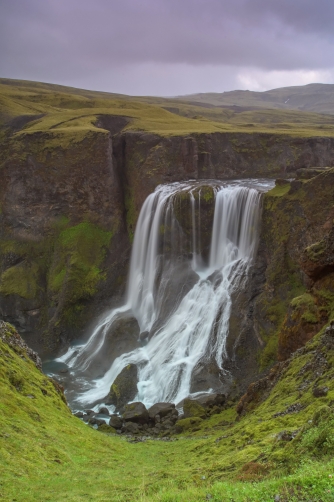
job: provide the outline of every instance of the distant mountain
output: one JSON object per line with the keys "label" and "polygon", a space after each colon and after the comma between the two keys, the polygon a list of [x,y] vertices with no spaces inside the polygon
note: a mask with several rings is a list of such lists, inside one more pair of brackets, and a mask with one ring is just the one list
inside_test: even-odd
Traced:
{"label": "distant mountain", "polygon": [[334,114],[334,84],[325,84],[315,83],[302,86],[284,87],[262,92],[256,92],[245,90],[241,90],[219,93],[201,93],[183,96],[179,96],[175,99],[199,104],[205,104],[218,107],[231,107],[256,108],[296,110],[321,113],[330,114]]}

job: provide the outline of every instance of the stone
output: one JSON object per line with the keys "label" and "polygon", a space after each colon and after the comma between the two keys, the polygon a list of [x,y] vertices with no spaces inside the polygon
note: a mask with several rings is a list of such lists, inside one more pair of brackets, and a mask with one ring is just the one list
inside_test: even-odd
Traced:
{"label": "stone", "polygon": [[109,416],[109,410],[105,407],[101,407],[99,410],[99,414],[103,414],[104,415]]}
{"label": "stone", "polygon": [[178,416],[178,413],[175,408],[175,404],[171,403],[166,403],[162,402],[164,403],[157,403],[148,409],[148,412],[150,419],[157,421],[157,416],[160,419],[168,415],[174,413],[172,412],[176,411]]}
{"label": "stone", "polygon": [[225,402],[227,397],[223,394],[214,393],[216,394],[210,394],[198,397],[195,399],[199,404],[205,408],[212,408],[215,406],[222,406]]}
{"label": "stone", "polygon": [[125,422],[133,422],[141,424],[146,424],[149,420],[149,415],[147,410],[143,403],[139,402],[136,402],[125,405],[125,410],[122,417]]}
{"label": "stone", "polygon": [[197,417],[201,418],[205,418],[206,416],[206,412],[204,408],[197,400],[186,398],[183,403],[184,418]]}
{"label": "stone", "polygon": [[119,415],[114,414],[110,416],[109,425],[117,430],[122,428],[123,422]]}
{"label": "stone", "polygon": [[322,387],[315,387],[313,390],[313,396],[317,398],[320,397],[325,397],[328,393],[329,388],[324,386]]}
{"label": "stone", "polygon": [[88,423],[91,425],[95,425],[100,426],[106,423],[104,422],[106,421],[93,417],[88,419]]}
{"label": "stone", "polygon": [[84,417],[84,413],[80,411],[79,411],[75,413],[74,412],[74,416],[79,417],[77,418],[82,418]]}
{"label": "stone", "polygon": [[125,422],[122,429],[124,433],[129,434],[137,434],[141,431],[140,430],[138,423],[132,422],[128,421],[130,422]]}
{"label": "stone", "polygon": [[129,364],[122,370],[116,378],[111,386],[109,395],[106,400],[106,405],[114,405],[117,411],[121,411],[128,402],[133,400],[137,393],[137,366],[133,364]]}

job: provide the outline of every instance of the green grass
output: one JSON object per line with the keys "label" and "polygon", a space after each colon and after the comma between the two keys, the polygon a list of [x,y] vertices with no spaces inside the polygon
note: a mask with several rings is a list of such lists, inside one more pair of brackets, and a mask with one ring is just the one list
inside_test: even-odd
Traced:
{"label": "green grass", "polygon": [[[331,403],[334,397],[331,381],[333,376],[334,350],[327,351],[328,367],[316,385],[328,385],[331,389],[326,397],[314,399],[311,386],[301,393],[298,389],[306,377],[312,381],[313,375],[303,372],[312,359],[321,341],[319,334],[309,345],[304,353],[293,359],[268,398],[238,421],[234,405],[220,413],[198,423],[171,442],[154,441],[132,444],[117,436],[110,436],[94,430],[70,414],[60,395],[49,379],[39,372],[23,352],[16,353],[0,339],[0,382],[1,392],[0,415],[0,456],[2,471],[0,482],[0,497],[5,501],[121,501],[201,501],[209,499],[216,501],[271,501],[278,493],[283,501],[303,500],[326,501],[333,500],[334,488],[334,460],[333,411]],[[300,429],[299,435],[291,442],[277,441],[279,431]],[[275,413],[283,411],[297,401],[305,407],[298,413],[274,417]],[[325,411],[318,410],[325,405]]]}
{"label": "green grass", "polygon": [[126,130],[153,132],[162,136],[185,135],[196,133],[229,132],[271,133],[298,136],[334,136],[334,118],[329,115],[292,110],[266,109],[253,109],[240,112],[213,106],[205,107],[182,100],[146,97],[133,97],[93,91],[88,91],[50,84],[4,79],[0,79],[0,124],[5,124],[16,116],[43,116],[26,124],[22,130],[16,132],[14,136],[18,139],[33,133],[46,133],[53,138],[55,143],[81,141],[88,132],[106,132],[96,127],[97,116],[103,114],[128,117],[129,121]]}

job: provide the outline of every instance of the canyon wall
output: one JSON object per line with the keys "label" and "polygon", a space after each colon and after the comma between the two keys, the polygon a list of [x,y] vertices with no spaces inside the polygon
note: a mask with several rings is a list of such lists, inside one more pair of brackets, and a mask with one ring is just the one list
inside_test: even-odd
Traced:
{"label": "canyon wall", "polygon": [[[17,327],[31,346],[42,354],[57,353],[73,339],[88,332],[90,323],[109,307],[120,302],[124,291],[133,235],[139,211],[146,197],[160,183],[192,179],[254,177],[292,177],[297,168],[334,165],[334,138],[300,138],[282,135],[229,133],[195,134],[188,137],[165,137],[139,132],[121,132],[124,122],[100,117],[101,131],[87,133],[81,141],[64,141],[47,133],[21,134],[19,140],[10,129],[5,132],[4,147],[1,155],[0,218],[0,235],[1,243],[0,316]],[[270,247],[273,243],[270,218],[276,219],[276,214],[266,199],[264,206],[264,222],[258,261],[253,272],[255,278],[250,291],[240,302],[244,302],[242,329],[238,315],[230,344],[231,358],[242,358],[247,346],[242,341],[249,330],[253,333],[250,348],[266,352],[259,365],[264,369],[271,364],[271,337],[282,321],[281,317],[268,325],[268,309],[257,299],[266,286],[270,289],[269,297],[277,294],[268,275],[277,254]],[[304,288],[309,286],[301,272],[296,272]],[[323,236],[311,235],[306,245]],[[290,208],[300,214],[300,206]],[[292,260],[297,263],[299,259],[292,253]]]}

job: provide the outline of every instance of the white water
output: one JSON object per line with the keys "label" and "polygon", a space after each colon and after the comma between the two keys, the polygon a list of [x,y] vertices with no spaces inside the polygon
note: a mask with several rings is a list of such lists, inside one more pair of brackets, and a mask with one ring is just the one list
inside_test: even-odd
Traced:
{"label": "white water", "polygon": [[[103,377],[91,382],[87,391],[77,397],[77,401],[83,404],[90,404],[106,397],[113,381],[124,367],[131,363],[136,364],[138,369],[138,394],[135,398],[149,405],[160,401],[179,402],[190,394],[191,378],[193,370],[200,361],[214,358],[223,374],[223,363],[226,356],[226,346],[232,302],[231,297],[233,292],[242,287],[247,277],[247,270],[255,253],[260,203],[260,194],[256,189],[230,184],[226,186],[213,185],[216,198],[210,252],[208,263],[203,265],[203,259],[200,255],[200,212],[196,223],[196,205],[201,205],[200,195],[196,201],[193,192],[198,185],[184,184],[171,184],[158,187],[145,201],[137,223],[132,253],[125,305],[112,311],[97,325],[88,342],[75,350],[71,349],[59,360],[83,374],[93,361],[102,354],[106,336],[112,323],[126,312],[131,312],[138,322],[141,332],[149,332],[149,339],[146,345],[122,355],[113,361],[110,368]],[[170,311],[164,310],[166,289],[175,276],[177,265],[183,250],[182,232],[174,213],[175,198],[181,192],[186,192],[190,198],[192,233],[191,237],[192,251],[188,263],[197,275],[197,280],[189,292],[179,299]]]}

